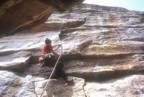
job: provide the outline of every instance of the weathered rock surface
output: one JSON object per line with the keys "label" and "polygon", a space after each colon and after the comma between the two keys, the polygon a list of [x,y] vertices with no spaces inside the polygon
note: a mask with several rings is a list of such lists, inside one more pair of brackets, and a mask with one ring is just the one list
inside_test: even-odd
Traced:
{"label": "weathered rock surface", "polygon": [[20,77],[15,74],[11,72],[5,71],[0,71],[0,96],[3,97],[11,97],[15,96],[15,95],[20,88],[21,84],[20,82],[21,78],[22,77]]}
{"label": "weathered rock surface", "polygon": [[[82,4],[69,10],[62,14],[55,12],[52,14],[48,21],[40,25],[28,29],[18,33],[12,36],[0,38],[1,47],[0,45],[0,61],[1,59],[0,69],[4,70],[12,70],[14,71],[21,70],[20,66],[27,69],[20,75],[13,75],[19,77],[21,81],[20,80],[19,90],[15,92],[10,91],[17,97],[35,97],[41,93],[45,85],[46,80],[51,72],[51,68],[46,67],[40,67],[37,62],[37,57],[40,53],[40,49],[44,43],[45,38],[50,38],[53,42],[53,44],[62,43],[62,52],[60,47],[55,48],[56,52],[64,54],[62,59],[65,65],[64,68],[67,74],[75,77],[72,77],[76,85],[70,86],[64,86],[64,82],[59,80],[50,80],[50,87],[54,85],[53,89],[48,88],[44,93],[44,97],[48,95],[58,97],[123,97],[143,97],[144,92],[143,89],[143,83],[144,61],[144,16],[144,12],[139,12],[131,11],[121,8],[106,7],[102,6],[90,5]],[[6,91],[5,97],[9,97]],[[4,77],[6,75],[3,73]],[[49,93],[48,90],[52,92]]]}
{"label": "weathered rock surface", "polygon": [[87,83],[85,87],[85,92],[87,96],[85,97],[96,97],[94,96],[103,97],[143,97],[144,95],[143,93],[144,91],[143,92],[144,84],[143,86],[144,76],[142,75],[134,75],[132,76],[131,76],[123,78],[116,80],[111,81],[109,82],[99,83],[95,82]]}
{"label": "weathered rock surface", "polygon": [[60,80],[47,80],[43,78],[37,77],[33,77],[30,75],[25,76],[27,77],[21,77],[13,73],[5,71],[0,71],[0,79],[1,77],[0,86],[0,93],[1,97],[40,97],[41,94],[47,82],[48,82],[48,86],[46,90],[47,91],[44,91],[43,97],[54,97],[52,96],[61,97],[75,97],[79,96],[80,97],[84,97],[85,95],[84,90],[84,86],[85,82],[84,79],[78,78],[73,78],[73,79],[76,84],[73,86],[67,86]]}
{"label": "weathered rock surface", "polygon": [[84,0],[73,0],[69,1],[63,0],[1,0],[0,3],[0,36],[3,35],[11,33],[21,28],[22,29],[29,26],[34,26],[41,23],[45,22],[47,19],[51,14],[54,10],[54,8],[58,9],[59,10],[64,11],[71,7],[73,5],[79,2],[81,2]]}

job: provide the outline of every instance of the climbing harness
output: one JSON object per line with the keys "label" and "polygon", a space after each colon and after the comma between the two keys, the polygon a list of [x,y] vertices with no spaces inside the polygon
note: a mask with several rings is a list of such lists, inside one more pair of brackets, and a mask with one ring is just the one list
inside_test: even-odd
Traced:
{"label": "climbing harness", "polygon": [[55,70],[55,68],[56,68],[59,61],[62,55],[62,50],[63,52],[62,44],[61,47],[61,53],[58,58],[51,73],[45,86],[40,96],[41,97],[42,97],[44,92],[46,89],[48,85],[49,81],[51,78]]}

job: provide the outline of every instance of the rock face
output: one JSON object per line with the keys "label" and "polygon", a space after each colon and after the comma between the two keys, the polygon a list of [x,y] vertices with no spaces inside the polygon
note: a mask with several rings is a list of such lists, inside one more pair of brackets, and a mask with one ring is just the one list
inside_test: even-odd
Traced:
{"label": "rock face", "polygon": [[[14,35],[6,37],[2,37],[0,40],[1,45],[0,48],[0,58],[1,62],[0,67],[1,71],[0,72],[2,78],[0,82],[2,90],[0,92],[2,97],[10,97],[14,96],[19,97],[35,97],[40,96],[46,84],[47,79],[51,72],[52,68],[46,67],[40,67],[37,61],[42,45],[44,45],[44,41],[47,37],[51,39],[53,44],[62,43],[62,47],[56,47],[55,49],[58,53],[63,55],[62,60],[64,64],[64,69],[67,75],[69,75],[69,79],[73,79],[75,84],[71,86],[65,86],[65,82],[60,79],[56,80],[49,80],[48,86],[44,92],[43,97],[54,97],[52,96],[59,97],[144,97],[144,90],[143,92],[144,85],[144,78],[143,74],[144,70],[144,16],[144,12],[129,11],[129,10],[122,8],[99,6],[95,5],[81,4],[81,5],[74,7],[62,14],[55,11],[49,18],[49,20],[42,24],[28,29],[20,32]],[[22,71],[24,72],[17,72]]]}
{"label": "rock face", "polygon": [[11,33],[19,29],[22,29],[26,27],[33,26],[37,25],[38,24],[42,23],[47,20],[47,19],[51,14],[53,12],[54,8],[58,8],[56,9],[64,11],[69,8],[73,5],[79,2],[81,2],[84,0],[74,0],[70,1],[62,0],[1,0],[0,3],[0,36],[3,35]]}

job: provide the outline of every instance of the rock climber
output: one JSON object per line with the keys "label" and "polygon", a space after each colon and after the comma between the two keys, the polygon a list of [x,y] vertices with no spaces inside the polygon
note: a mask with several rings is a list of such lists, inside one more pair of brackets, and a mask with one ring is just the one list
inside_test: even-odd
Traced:
{"label": "rock climber", "polygon": [[[59,56],[59,54],[54,51],[53,48],[52,43],[51,45],[51,40],[47,38],[46,38],[44,47],[42,49],[42,56],[40,58],[40,60],[39,60],[42,65],[43,66],[54,67],[54,65],[55,65],[57,60]],[[60,77],[64,79],[65,80],[67,85],[71,85],[72,83],[72,81],[68,81],[68,79],[63,69],[63,63],[59,61],[55,69],[55,72],[53,77],[56,78],[60,78]]]}

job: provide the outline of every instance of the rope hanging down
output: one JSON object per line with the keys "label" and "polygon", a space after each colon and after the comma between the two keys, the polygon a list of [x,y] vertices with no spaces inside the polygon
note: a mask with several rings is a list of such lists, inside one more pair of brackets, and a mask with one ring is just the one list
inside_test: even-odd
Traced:
{"label": "rope hanging down", "polygon": [[61,46],[61,53],[58,58],[51,73],[45,86],[40,96],[41,97],[43,96],[43,94],[46,89],[48,85],[48,83],[52,76],[59,61],[62,55],[62,44]]}

